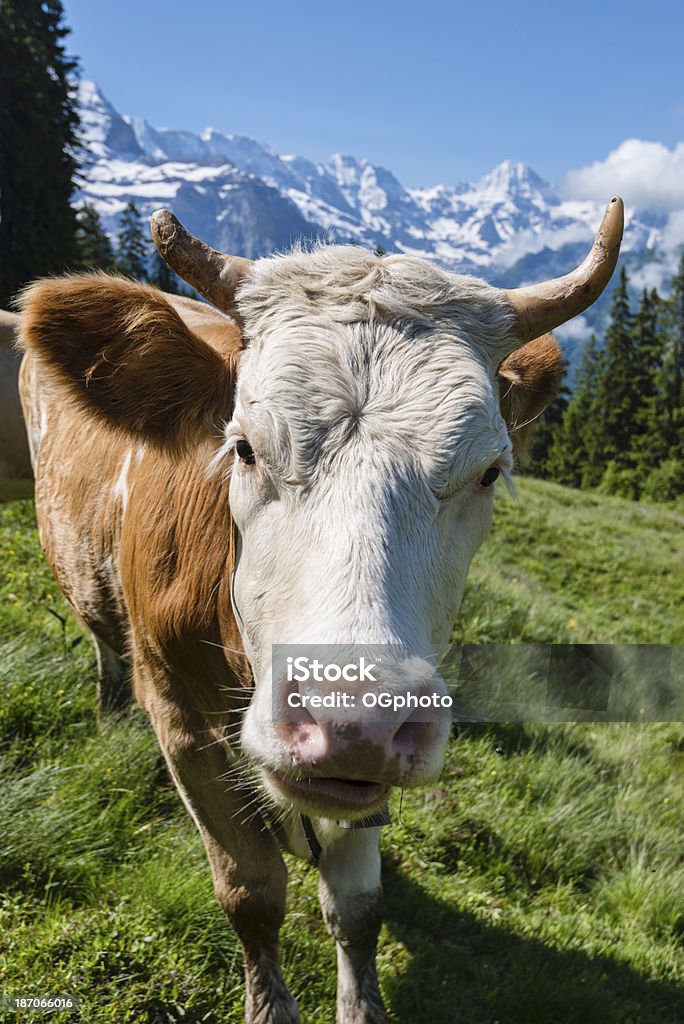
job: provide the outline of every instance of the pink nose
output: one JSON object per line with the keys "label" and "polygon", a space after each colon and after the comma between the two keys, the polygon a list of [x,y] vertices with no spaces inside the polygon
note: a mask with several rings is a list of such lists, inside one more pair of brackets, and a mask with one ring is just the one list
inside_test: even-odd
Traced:
{"label": "pink nose", "polygon": [[303,710],[298,712],[298,721],[275,723],[276,733],[288,746],[293,766],[305,770],[315,770],[315,774],[382,782],[392,785],[401,785],[417,761],[423,757],[442,731],[436,721],[425,721],[424,712],[420,721],[415,719],[413,710],[409,709],[401,719],[390,721],[317,721],[311,712]]}

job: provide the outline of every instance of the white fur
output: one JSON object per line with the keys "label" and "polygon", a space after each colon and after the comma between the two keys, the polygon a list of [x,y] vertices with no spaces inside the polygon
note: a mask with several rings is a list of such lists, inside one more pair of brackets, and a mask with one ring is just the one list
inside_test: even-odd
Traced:
{"label": "white fur", "polygon": [[[381,884],[380,828],[368,828],[363,830],[341,831],[325,846],[320,865],[319,892],[322,904],[328,917],[339,924],[356,908],[362,907],[364,899],[374,895],[380,898]],[[337,986],[338,1009],[359,1000],[359,978],[345,942],[339,942],[339,936],[336,944],[338,969]],[[338,1011],[338,1020],[345,1017]]]}
{"label": "white fur", "polygon": [[128,503],[129,492],[128,475],[133,453],[129,448],[124,458],[120,474],[113,486],[113,494],[115,499],[121,501],[121,510],[124,514]]}
{"label": "white fur", "polygon": [[[245,436],[257,454],[254,468],[236,461],[230,488],[231,508],[243,542],[234,588],[246,647],[258,686],[242,731],[246,752],[283,770],[292,767],[284,744],[278,740],[272,723],[270,657],[273,643],[355,643],[400,644],[422,651],[446,645],[459,606],[470,561],[490,526],[493,489],[478,488],[478,481],[490,465],[510,466],[510,441],[498,407],[494,378],[502,356],[511,349],[511,313],[499,292],[478,280],[450,275],[416,259],[402,256],[380,257],[354,247],[328,247],[259,261],[239,293],[240,309],[250,342],[242,358],[233,421],[225,427],[228,446]],[[449,724],[447,713],[435,754],[411,780],[416,784],[436,775],[440,767]]]}

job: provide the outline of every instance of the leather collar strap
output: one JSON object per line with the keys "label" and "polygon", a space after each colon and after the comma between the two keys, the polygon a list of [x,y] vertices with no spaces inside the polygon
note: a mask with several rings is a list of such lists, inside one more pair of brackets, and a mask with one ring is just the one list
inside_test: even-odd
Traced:
{"label": "leather collar strap", "polygon": [[[343,820],[338,821],[338,825],[343,829],[354,830],[373,827],[381,827],[390,823],[391,819],[388,806],[386,805],[382,809],[367,817],[355,821]],[[300,818],[304,833],[311,856],[311,863],[316,866],[320,863],[320,857],[323,851],[315,832],[311,818],[301,813]]]}
{"label": "leather collar strap", "polygon": [[316,835],[311,818],[301,813],[300,818],[306,840],[310,851],[312,862],[316,867],[319,863],[322,851],[322,847]]}

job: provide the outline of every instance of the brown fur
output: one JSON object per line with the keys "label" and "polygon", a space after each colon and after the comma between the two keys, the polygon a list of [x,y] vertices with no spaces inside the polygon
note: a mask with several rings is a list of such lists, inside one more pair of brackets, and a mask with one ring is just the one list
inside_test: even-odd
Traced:
{"label": "brown fur", "polygon": [[565,369],[565,362],[558,345],[552,335],[547,334],[528,343],[508,356],[498,370],[501,412],[510,432],[514,454],[519,461],[525,460],[532,423],[558,394]]}
{"label": "brown fur", "polygon": [[[76,613],[115,653],[131,655],[136,700],[148,711],[171,774],[202,836],[212,871],[217,898],[239,934],[245,952],[248,1020],[251,1024],[296,1024],[298,1017],[278,967],[277,938],[285,907],[286,872],[276,840],[252,805],[255,793],[247,786],[229,788],[223,780],[231,765],[221,739],[237,730],[253,682],[230,603],[233,533],[225,477],[206,473],[220,419],[230,418],[234,379],[241,342],[236,327],[199,303],[163,296],[148,287],[98,274],[39,282],[23,294],[25,358],[21,374],[22,399],[34,449],[36,472],[36,511],[42,543],[55,576]],[[527,346],[501,367],[502,403],[515,422],[531,417],[549,395],[558,360],[556,345],[547,339]],[[375,979],[373,954],[379,907],[377,901],[348,920],[327,915],[329,924],[344,936],[360,995],[354,1010],[341,1006],[342,1020],[386,1021]]]}
{"label": "brown fur", "polygon": [[[131,401],[130,391],[114,392],[127,378],[113,373],[106,405],[90,402],[92,390],[77,376],[103,348],[110,350],[109,332],[119,331],[121,322],[140,323],[139,303],[155,314],[144,323],[143,344],[158,344],[168,353],[168,325],[174,332],[175,352],[213,349],[200,338],[205,331],[221,354],[221,373],[235,365],[240,345],[239,332],[226,320],[222,345],[217,341],[215,314],[194,303],[195,332],[188,331],[162,296],[129,282],[79,278],[36,285],[24,297],[27,313],[21,388],[26,417],[36,439],[36,509],[41,541],[52,569],[75,613],[119,655],[130,654],[136,699],[148,711],[171,774],[203,837],[218,899],[237,930],[246,952],[248,1001],[290,1004],[277,962],[277,937],[285,902],[285,869],[275,840],[248,806],[255,795],[244,789],[229,790],[222,778],[231,768],[220,738],[236,729],[252,680],[231,610],[229,589],[232,531],[224,479],[204,473],[213,447],[207,435],[196,444],[194,455],[171,454],[167,445],[143,450],[120,428],[132,419],[119,411]],[[155,411],[133,417],[135,424],[153,422],[156,439],[166,409],[147,367],[158,364],[153,358],[139,366],[149,387],[136,390]],[[139,340],[132,331],[116,337],[118,359],[128,367]],[[82,338],[87,357],[78,355],[80,326],[73,320],[75,305],[88,313]],[[125,517],[117,485],[127,461],[128,508]],[[130,311],[109,300],[127,291]],[[203,391],[190,379],[189,401]],[[103,408],[112,409],[113,426],[104,419]],[[151,323],[161,332],[153,342],[149,333]],[[98,300],[100,323],[91,322]],[[170,430],[177,423],[175,410],[170,411]],[[222,391],[232,393],[232,376]],[[197,411],[190,409],[191,420],[198,424]],[[179,435],[192,436],[183,424]],[[283,1011],[282,1021],[296,1019]],[[94,294],[82,294],[89,283]],[[67,388],[72,401],[63,402]],[[249,816],[251,828],[241,825]]]}
{"label": "brown fur", "polygon": [[40,359],[46,373],[72,398],[109,423],[120,427],[146,441],[173,450],[187,450],[218,427],[222,419],[230,418],[234,367],[213,348],[190,331],[162,294],[151,287],[103,274],[86,274],[80,276],[42,280],[25,290],[21,302],[24,311],[23,342]]}

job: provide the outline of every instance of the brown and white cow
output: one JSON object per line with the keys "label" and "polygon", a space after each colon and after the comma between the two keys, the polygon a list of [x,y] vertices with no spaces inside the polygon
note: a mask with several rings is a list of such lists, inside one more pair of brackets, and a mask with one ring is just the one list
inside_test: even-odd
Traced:
{"label": "brown and white cow", "polygon": [[[390,786],[416,786],[438,777],[449,730],[448,711],[430,720],[371,721],[361,713],[351,725],[311,715],[298,722],[273,721],[272,704],[286,684],[270,663],[273,643],[383,644],[398,651],[434,649],[448,641],[471,559],[491,523],[494,478],[510,472],[515,431],[538,413],[557,391],[561,357],[552,339],[533,340],[587,307],[600,294],[615,267],[622,230],[622,203],[613,199],[588,259],[567,278],[507,293],[404,256],[381,257],[354,247],[326,247],[249,262],[224,257],[193,239],[168,212],[152,218],[156,243],[169,263],[231,318],[126,280],[93,274],[37,282],[24,295],[22,392],[36,472],[36,511],[46,555],[71,606],[97,637],[104,705],[121,703],[121,656],[131,661],[135,696],[149,714],[174,781],[204,840],[218,900],[241,938],[246,962],[246,1018],[252,1024],[297,1022],[299,1014],[278,967],[277,943],[285,905],[286,871],[279,847],[309,857],[313,836],[320,849],[320,899],[338,954],[338,1024],[376,1024],[387,1020],[375,977],[375,949],[382,911],[378,827],[348,828],[338,823],[371,818],[385,804]],[[443,685],[431,661],[396,655],[393,689]]]}
{"label": "brown and white cow", "polygon": [[0,310],[0,503],[33,497],[33,474],[19,395],[18,381],[21,358],[16,346],[19,330],[19,315]]}

